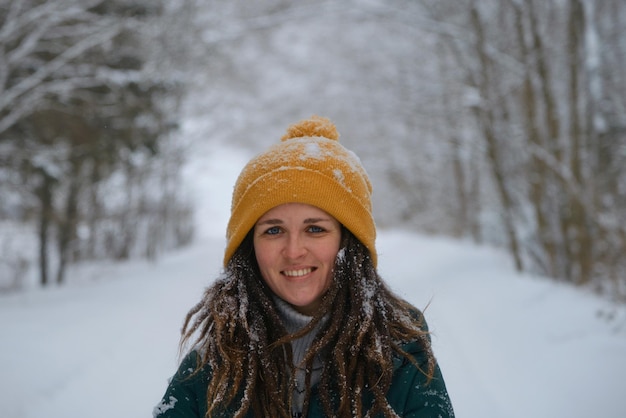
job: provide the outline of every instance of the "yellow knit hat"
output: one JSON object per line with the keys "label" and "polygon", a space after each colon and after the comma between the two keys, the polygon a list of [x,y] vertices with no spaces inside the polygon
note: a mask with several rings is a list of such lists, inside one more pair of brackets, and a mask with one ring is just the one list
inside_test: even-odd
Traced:
{"label": "yellow knit hat", "polygon": [[269,210],[284,203],[303,203],[315,206],[329,213],[348,229],[369,249],[375,267],[377,263],[377,254],[375,248],[376,229],[372,213],[371,201],[372,187],[366,172],[357,156],[339,143],[339,135],[333,123],[327,118],[315,116],[290,126],[280,142],[254,158],[244,167],[234,187],[230,218],[227,229],[227,243],[224,259],[225,266],[247,234],[253,227],[259,218]]}

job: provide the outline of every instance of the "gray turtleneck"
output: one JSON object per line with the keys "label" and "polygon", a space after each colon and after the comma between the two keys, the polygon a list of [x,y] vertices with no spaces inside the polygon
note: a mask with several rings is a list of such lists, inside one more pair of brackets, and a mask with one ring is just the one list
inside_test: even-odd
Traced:
{"label": "gray turtleneck", "polygon": [[[306,353],[326,319],[325,318],[319,323],[307,334],[291,342],[292,348],[294,366],[291,370],[295,370],[296,386],[293,394],[292,407],[292,414],[294,417],[301,416],[304,401],[305,389],[305,379],[307,371],[301,364],[304,358]],[[289,333],[295,333],[307,325],[313,318],[296,311],[291,305],[276,296],[275,300],[279,315],[283,321],[286,328]],[[311,387],[319,382],[323,366],[320,357],[316,356],[313,362],[313,368],[307,372],[311,372]]]}

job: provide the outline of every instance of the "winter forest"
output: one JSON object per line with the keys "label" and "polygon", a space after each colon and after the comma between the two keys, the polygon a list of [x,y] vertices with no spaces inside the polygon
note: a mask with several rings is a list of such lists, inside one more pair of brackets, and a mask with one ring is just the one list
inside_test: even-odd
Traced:
{"label": "winter forest", "polygon": [[626,16],[624,0],[0,0],[0,374],[2,418],[89,418],[149,416],[178,365],[177,348],[182,320],[221,267],[233,182],[248,158],[278,142],[288,125],[314,114],[332,119],[344,145],[359,156],[372,181],[380,272],[395,292],[424,311],[457,417],[484,418],[623,417],[626,406],[622,385],[626,367]]}
{"label": "winter forest", "polygon": [[42,286],[63,282],[68,265],[91,260],[151,258],[194,240],[194,203],[181,174],[200,143],[235,144],[255,151],[272,143],[289,123],[314,113],[333,118],[347,146],[359,154],[377,186],[374,204],[379,227],[400,227],[431,234],[458,237],[507,249],[516,269],[587,287],[617,300],[626,300],[626,33],[626,5],[623,1],[451,0],[255,1],[143,0],[0,0],[0,290],[22,290],[30,281]]}

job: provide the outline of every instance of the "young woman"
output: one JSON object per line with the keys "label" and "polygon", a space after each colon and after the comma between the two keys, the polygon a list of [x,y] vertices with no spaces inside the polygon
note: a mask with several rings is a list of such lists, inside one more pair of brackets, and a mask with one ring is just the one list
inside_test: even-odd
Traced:
{"label": "young woman", "polygon": [[185,355],[160,404],[154,410],[155,418],[253,417],[454,417],[453,411],[441,372],[432,351],[426,322],[420,311],[390,291],[377,272],[376,231],[371,208],[371,183],[357,156],[339,144],[337,130],[327,118],[314,117],[291,126],[281,142],[250,161],[242,171],[234,188],[224,261],[224,271],[187,315],[182,332],[181,349]]}

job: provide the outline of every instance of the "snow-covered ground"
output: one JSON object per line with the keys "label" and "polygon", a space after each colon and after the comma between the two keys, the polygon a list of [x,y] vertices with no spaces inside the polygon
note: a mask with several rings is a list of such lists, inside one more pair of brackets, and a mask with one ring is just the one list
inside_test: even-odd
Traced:
{"label": "snow-covered ground", "polygon": [[[400,231],[381,231],[377,243],[380,256],[380,271],[392,288],[426,312],[435,346],[458,418],[586,418],[590,417],[619,418],[625,415],[624,377],[626,373],[626,312],[593,295],[545,279],[516,275],[507,256],[496,250],[477,247],[470,243],[422,236]],[[167,379],[176,369],[178,334],[184,315],[220,270],[224,242],[222,238],[228,211],[228,201],[234,177],[245,159],[233,154],[234,165],[226,163],[222,162],[189,168],[191,177],[204,173],[195,192],[209,195],[199,212],[201,239],[191,247],[166,256],[155,263],[137,261],[116,265],[106,263],[72,267],[67,286],[0,296],[0,417],[5,418],[147,418],[165,390]]]}

